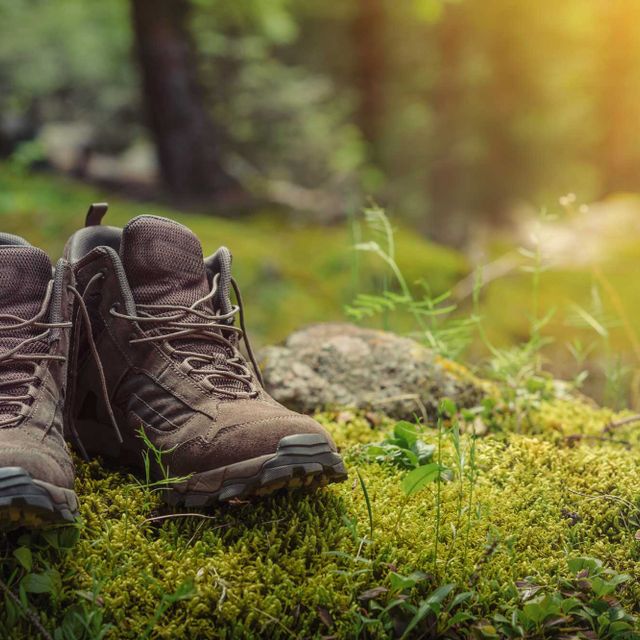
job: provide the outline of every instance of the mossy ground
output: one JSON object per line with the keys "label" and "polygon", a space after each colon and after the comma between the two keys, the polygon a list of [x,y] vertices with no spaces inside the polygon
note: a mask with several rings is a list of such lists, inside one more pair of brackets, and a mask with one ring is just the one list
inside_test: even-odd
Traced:
{"label": "mossy ground", "polygon": [[[575,400],[544,403],[530,420],[534,434],[497,434],[476,440],[476,476],[473,484],[466,472],[442,486],[437,557],[435,486],[407,499],[401,489],[402,472],[391,466],[364,462],[360,455],[363,442],[379,441],[388,423],[372,427],[366,419],[347,413],[319,416],[338,440],[350,468],[350,481],[310,494],[290,493],[247,504],[230,505],[196,516],[171,515],[161,507],[156,494],[140,487],[126,472],[106,471],[96,462],[79,464],[77,485],[83,519],[77,545],[57,552],[35,534],[20,544],[45,549],[35,555],[33,573],[56,569],[62,581],[54,594],[28,596],[48,630],[61,625],[66,611],[97,590],[93,606],[112,627],[107,638],[320,637],[354,638],[358,625],[359,596],[369,589],[388,585],[391,569],[405,575],[417,569],[430,575],[427,584],[455,583],[460,591],[473,590],[468,631],[519,600],[516,582],[525,579],[552,589],[567,571],[567,557],[595,556],[612,568],[633,576],[616,594],[628,612],[640,610],[640,545],[635,535],[640,526],[638,493],[640,440],[633,425],[616,430],[614,441],[599,439],[613,414]],[[367,488],[373,512],[373,535],[371,539],[365,498],[355,472],[357,467]],[[5,544],[4,578],[11,572],[11,552],[18,544],[15,533]],[[444,463],[455,468],[453,447],[445,429],[442,451]],[[24,620],[11,630],[11,638],[33,637],[33,628]],[[368,637],[385,637],[381,627],[368,626]],[[173,603],[167,598],[183,587],[185,597]],[[435,442],[435,429],[426,429],[425,440]],[[470,447],[470,436],[462,436],[462,449]]]}
{"label": "mossy ground", "polygon": [[[373,588],[390,586],[392,572],[423,571],[428,577],[406,595],[416,603],[438,585],[455,582],[456,590],[474,592],[463,608],[469,617],[462,625],[463,634],[480,633],[499,611],[509,615],[522,599],[516,582],[526,579],[553,591],[567,571],[567,558],[586,555],[599,558],[608,567],[633,576],[615,591],[628,612],[640,613],[640,542],[635,538],[640,525],[640,441],[633,423],[609,433],[604,430],[614,414],[577,398],[533,403],[525,421],[504,414],[504,428],[475,441],[475,465],[456,473],[455,449],[445,429],[442,451],[444,464],[454,469],[453,479],[443,485],[439,502],[434,484],[408,499],[400,487],[404,472],[392,466],[364,461],[362,445],[381,440],[391,424],[384,420],[373,428],[367,419],[346,412],[320,416],[343,449],[351,480],[313,494],[292,493],[248,504],[229,505],[199,515],[183,516],[164,510],[157,496],[124,470],[104,470],[98,462],[79,463],[77,485],[83,517],[73,545],[67,530],[11,534],[2,538],[1,577],[24,601],[12,606],[10,597],[0,595],[0,636],[18,640],[44,635],[21,611],[26,603],[55,640],[71,638],[120,638],[379,637],[387,635],[367,600]],[[167,209],[108,197],[112,203],[110,218],[117,225],[143,210],[172,216],[196,230],[208,252],[225,243],[235,252],[238,278],[249,300],[250,324],[264,340],[278,339],[302,323],[340,317],[342,304],[363,287],[363,280],[382,277],[378,265],[355,265],[347,229],[285,225],[281,217],[258,216],[241,222],[180,214]],[[105,199],[104,193],[47,175],[25,176],[0,166],[0,217],[3,231],[17,233],[58,256],[65,238],[79,225],[88,202]],[[410,282],[427,273],[436,291],[447,289],[465,270],[465,260],[400,230],[397,257]],[[498,283],[484,299],[491,328],[517,338],[521,329],[508,323],[527,321],[528,292],[520,274]],[[553,289],[560,298],[562,285],[577,293],[571,273],[566,278],[545,275],[541,283],[542,299]],[[624,269],[619,265],[609,273],[634,286],[627,269],[635,258],[632,251]],[[373,528],[370,532],[367,502],[356,472],[360,473],[372,507]],[[426,428],[424,440],[436,443],[435,429]],[[391,596],[380,591],[375,598],[383,607]],[[469,455],[472,439],[463,435],[462,447]],[[587,290],[591,274],[577,274]]]}

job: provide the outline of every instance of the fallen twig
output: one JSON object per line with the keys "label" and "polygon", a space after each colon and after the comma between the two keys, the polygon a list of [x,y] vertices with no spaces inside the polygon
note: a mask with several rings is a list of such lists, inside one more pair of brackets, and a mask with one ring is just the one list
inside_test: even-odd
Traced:
{"label": "fallen twig", "polygon": [[624,505],[635,512],[640,513],[640,509],[628,500],[612,494],[599,493],[593,494],[587,494],[567,487],[567,491],[574,494],[585,498],[591,500],[596,500],[600,499],[607,500],[620,503]]}
{"label": "fallen twig", "polygon": [[0,579],[0,589],[5,592],[8,597],[18,606],[18,608],[24,612],[30,622],[37,630],[45,640],[53,640],[52,637],[42,624],[36,612],[27,605],[25,606],[18,597],[4,581]]}
{"label": "fallen twig", "polygon": [[570,443],[576,442],[582,440],[591,440],[610,443],[619,444],[628,448],[632,447],[629,441],[621,439],[615,439],[610,437],[604,436],[600,436],[585,434],[572,434],[565,437],[565,441]]}
{"label": "fallen twig", "polygon": [[607,433],[617,428],[636,422],[640,422],[640,414],[636,414],[619,420],[610,422],[604,427],[603,432]]}
{"label": "fallen twig", "polygon": [[195,517],[203,519],[217,520],[217,516],[209,516],[205,514],[197,513],[172,513],[174,514],[169,514],[152,517],[144,520],[145,523],[150,522],[160,521],[168,519],[183,517]]}

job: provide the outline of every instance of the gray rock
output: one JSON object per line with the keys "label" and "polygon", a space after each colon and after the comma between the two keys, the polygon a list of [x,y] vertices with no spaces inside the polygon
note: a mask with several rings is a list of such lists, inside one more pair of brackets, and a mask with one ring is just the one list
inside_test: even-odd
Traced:
{"label": "gray rock", "polygon": [[436,414],[439,400],[445,397],[452,398],[461,408],[476,405],[485,394],[477,381],[465,368],[437,357],[433,352],[415,341],[387,332],[361,328],[351,324],[328,323],[309,326],[290,335],[284,345],[268,347],[262,350],[259,357],[267,390],[280,402],[297,411],[309,413],[319,409],[345,407],[378,411],[398,419],[412,419],[425,413],[431,418]]}

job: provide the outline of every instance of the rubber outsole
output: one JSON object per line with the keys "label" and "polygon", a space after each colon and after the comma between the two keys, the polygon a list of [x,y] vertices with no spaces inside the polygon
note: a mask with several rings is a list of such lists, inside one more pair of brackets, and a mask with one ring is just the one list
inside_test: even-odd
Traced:
{"label": "rubber outsole", "polygon": [[297,434],[282,438],[275,453],[258,457],[214,470],[193,474],[183,482],[172,485],[171,489],[163,493],[163,498],[169,505],[179,507],[206,507],[221,502],[244,499],[256,496],[264,496],[283,489],[305,488],[314,489],[330,483],[343,482],[348,476],[344,464],[339,454],[332,450],[328,440],[320,434]]}
{"label": "rubber outsole", "polygon": [[78,500],[74,491],[41,481],[33,479],[28,472],[20,467],[1,467],[0,472],[0,528],[6,530],[20,527],[37,528],[54,524],[69,524],[74,522],[78,515]]}

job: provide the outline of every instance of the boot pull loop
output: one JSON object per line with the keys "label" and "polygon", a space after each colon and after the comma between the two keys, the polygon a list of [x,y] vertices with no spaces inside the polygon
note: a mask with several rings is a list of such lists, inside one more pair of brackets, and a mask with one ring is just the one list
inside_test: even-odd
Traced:
{"label": "boot pull loop", "polygon": [[108,203],[94,203],[90,205],[86,215],[85,223],[85,227],[94,226],[100,225],[104,216],[107,212],[108,208]]}

